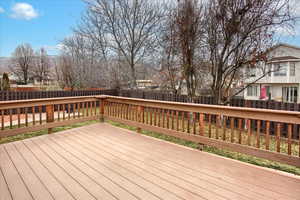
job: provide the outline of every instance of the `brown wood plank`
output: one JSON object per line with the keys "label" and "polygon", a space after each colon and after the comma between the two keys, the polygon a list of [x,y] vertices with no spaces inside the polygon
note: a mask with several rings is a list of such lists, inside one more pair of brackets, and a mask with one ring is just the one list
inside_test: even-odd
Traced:
{"label": "brown wood plank", "polygon": [[26,162],[18,152],[15,147],[12,143],[8,144],[4,146],[10,158],[14,164],[14,165],[22,178],[28,189],[31,193],[33,198],[35,199],[52,200],[54,199],[45,186],[35,174],[32,170],[27,164]]}
{"label": "brown wood plank", "polygon": [[0,159],[1,157],[0,167],[6,180],[8,186],[10,190],[12,196],[14,200],[33,200],[33,198],[31,194],[28,190],[22,179],[22,178],[16,169],[13,163],[10,159],[5,149],[4,150],[4,145],[0,145]]}
{"label": "brown wood plank", "polygon": [[[107,191],[99,184],[93,179],[86,174],[87,168],[82,169],[77,167],[82,163],[78,163],[78,161],[73,163],[68,160],[57,152],[52,149],[46,144],[48,139],[35,139],[33,140],[32,140],[35,145],[47,155],[50,159],[54,160],[57,165],[71,176],[87,191],[95,198],[98,199],[116,199],[114,196]],[[103,177],[101,177],[100,180],[103,180]]]}
{"label": "brown wood plank", "polygon": [[[148,166],[152,169],[157,167],[159,165],[156,163],[151,162],[151,157],[153,160],[153,157],[149,153],[148,156],[143,153],[148,151],[142,150],[139,147],[139,150],[135,149],[135,147],[129,143],[129,145],[128,144],[119,146],[119,148],[114,148],[118,151],[122,151],[120,150],[124,149],[124,153],[128,153],[128,158],[135,157],[137,156],[135,155],[141,154],[142,155],[136,158],[140,160],[141,161],[143,161],[145,157],[150,157],[148,158],[147,159],[147,163],[143,164]],[[176,174],[180,177],[185,177],[186,180],[194,180],[193,182],[196,183],[198,181],[193,179],[194,176],[198,176],[194,173],[196,172],[190,174],[190,176],[187,176],[182,174],[178,174],[179,173],[177,168],[174,169],[174,171],[171,170],[172,166],[167,166],[169,167],[164,167],[164,170],[168,170],[170,174]],[[105,138],[102,145],[104,145],[102,149],[98,151],[110,151],[111,149],[104,146],[108,145],[108,146],[117,141],[110,141],[112,140],[110,139],[114,137],[108,137],[110,138]],[[84,138],[87,136],[79,136],[81,137],[76,141],[78,142],[82,141],[87,142],[86,147],[86,148],[94,146],[93,145],[88,138]],[[228,190],[232,189],[233,186],[228,185],[228,187],[226,183],[219,182],[218,184],[222,185],[223,187],[226,186]],[[209,177],[206,177],[206,183],[208,188],[211,188],[210,187],[209,183],[214,183],[218,180],[209,180],[212,182],[208,183],[207,182],[207,178]],[[159,161],[163,160],[164,165],[165,164],[166,160],[165,158],[160,158]],[[113,152],[110,154],[115,155],[119,154],[117,153],[119,152]],[[95,147],[97,147],[95,145],[101,141],[93,142]],[[247,188],[244,188],[243,193],[247,192]],[[237,198],[242,199],[243,199],[243,195],[241,195]],[[73,138],[70,134],[66,136],[69,137]],[[77,144],[74,146],[81,146],[83,145]],[[157,170],[163,171],[161,167]],[[144,165],[140,163],[139,162],[138,166]],[[236,185],[237,188],[241,187],[239,186],[241,185]],[[94,138],[96,137],[90,136],[87,137]],[[132,146],[132,148],[127,148],[129,147],[127,146]],[[234,194],[230,197],[233,198]],[[121,158],[115,158],[118,160]],[[253,197],[255,196],[252,192]],[[80,135],[82,135],[80,130]],[[210,186],[213,188],[214,188],[214,186]],[[87,135],[89,134],[87,131]],[[159,149],[158,147],[155,149]],[[99,140],[101,140],[100,137]],[[142,146],[145,144],[141,145]]]}
{"label": "brown wood plank", "polygon": [[15,142],[14,144],[19,153],[21,154],[26,161],[29,166],[33,169],[35,173],[47,188],[49,191],[53,196],[55,200],[72,200],[74,199],[67,189],[55,178],[32,153],[24,144],[23,142]]}
{"label": "brown wood plank", "polygon": [[12,197],[8,187],[5,179],[2,172],[1,167],[0,170],[0,195],[1,193],[0,198],[0,200],[12,200]]}
{"label": "brown wood plank", "polygon": [[[141,188],[145,188],[146,191],[149,191],[150,195],[145,193],[145,191],[139,192],[140,189],[134,190],[134,194],[138,197],[148,199],[158,198],[159,196],[163,197],[167,197],[167,199],[179,199],[174,195],[170,194],[166,191],[160,188],[154,183],[147,181],[141,177],[141,175],[120,166],[119,162],[115,163],[110,161],[112,158],[110,160],[104,159],[101,154],[96,155],[92,152],[85,150],[80,149],[80,151],[76,150],[69,145],[66,145],[66,143],[62,143],[57,140],[53,140],[49,145],[56,149],[56,153],[57,152],[67,151],[68,157],[66,158],[75,157],[81,160],[86,162],[88,164],[93,164],[92,166],[97,168],[97,170],[106,170],[104,168],[110,169],[116,173],[120,176],[125,178],[129,181],[133,182]],[[109,165],[107,164],[109,160]],[[116,189],[117,191],[121,189]],[[123,197],[125,200],[124,196]]]}
{"label": "brown wood plank", "polygon": [[133,126],[139,126],[143,129],[156,132],[162,133],[167,135],[172,136],[186,140],[204,144],[215,147],[228,150],[235,151],[242,153],[267,159],[292,165],[300,167],[300,160],[298,157],[294,156],[289,156],[285,154],[282,154],[275,152],[259,149],[252,147],[238,144],[234,144],[214,139],[201,136],[188,134],[184,134],[180,132],[174,130],[170,130],[157,127],[153,127],[145,124],[141,125],[135,123],[135,122],[123,120],[119,120],[115,118],[108,118],[108,119],[116,121],[127,124]]}
{"label": "brown wood plank", "polygon": [[[286,184],[296,183],[300,186],[299,178],[296,177],[290,178],[287,176],[277,176],[277,178],[283,179],[278,182],[274,182],[274,177],[275,173],[268,170],[262,170],[262,168],[257,167],[238,162],[239,161],[231,161],[220,157],[220,166],[223,171],[224,161],[228,164],[234,164],[238,165],[242,164],[248,171],[244,171],[242,168],[241,175],[237,175],[238,171],[232,167],[232,174],[237,177],[234,179],[241,179],[246,180],[252,179],[258,183],[257,179],[262,179],[261,185],[258,187],[264,187],[267,185],[269,189],[277,188],[273,191],[284,189],[291,189],[287,187],[282,188],[281,184],[285,185]],[[158,153],[161,157],[163,154],[166,158],[161,158],[158,160],[163,160],[164,162],[170,158],[177,157],[176,162],[180,162],[184,157],[186,161],[182,161],[182,165],[186,166],[183,168],[189,168],[192,162],[187,159],[191,153],[198,155],[198,151],[191,151],[187,154],[181,157],[177,155],[184,154],[182,153],[186,151],[179,150],[176,146],[178,145],[174,145],[168,146],[168,145],[164,147],[172,147],[173,150],[177,149],[174,155],[174,151],[169,153],[168,151],[163,151]],[[131,145],[130,142],[133,139],[128,139],[128,144],[126,145],[136,146],[134,147],[137,151],[142,151],[136,147],[148,149],[152,144],[144,143],[140,141],[136,143],[141,145],[137,146],[133,144]],[[212,162],[209,162],[212,168],[211,169],[213,174],[218,173],[215,169],[216,165]],[[125,141],[127,137],[125,133],[121,138],[117,135],[117,139]],[[197,170],[203,167],[203,161],[199,160],[199,166],[195,167]],[[252,177],[251,173],[265,173],[256,178],[256,176]],[[300,193],[300,187],[294,187],[295,192],[294,190],[293,194],[297,194],[298,190]],[[116,132],[109,131],[105,132],[110,136],[116,134]],[[164,144],[164,141],[160,141],[158,142]],[[193,161],[195,162],[199,159],[194,159]],[[160,149],[159,148],[155,148],[155,151]],[[153,152],[154,148],[151,152],[151,156]],[[210,156],[210,154],[206,154],[204,155]],[[246,173],[249,177],[245,177]],[[268,180],[268,182],[264,182],[264,180]],[[156,142],[151,140],[151,143]],[[105,136],[102,137],[107,137],[106,133]],[[117,140],[116,143],[120,143]],[[223,176],[223,172],[220,174]],[[288,181],[285,179],[289,179]],[[127,131],[130,132],[132,131]]]}
{"label": "brown wood plank", "polygon": [[95,197],[94,197],[89,193],[72,177],[65,171],[60,167],[50,158],[43,152],[38,148],[36,148],[34,143],[30,140],[24,140],[24,144],[29,148],[30,148],[35,157],[39,158],[40,162],[57,178],[67,189],[76,199],[88,200],[91,199],[95,200]]}

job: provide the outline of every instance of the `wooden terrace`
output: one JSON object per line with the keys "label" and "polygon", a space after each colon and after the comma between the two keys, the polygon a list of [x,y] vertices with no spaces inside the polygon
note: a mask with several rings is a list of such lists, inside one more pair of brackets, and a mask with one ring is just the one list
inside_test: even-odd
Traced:
{"label": "wooden terrace", "polygon": [[[300,177],[298,176],[237,161],[139,134],[142,129],[154,131],[207,145],[239,152],[300,167],[299,136],[293,138],[292,134],[300,122],[300,112],[272,111],[257,109],[249,109],[155,101],[106,96],[96,96],[94,97],[79,97],[17,101],[7,101],[0,104],[2,123],[1,137],[13,136],[30,131],[48,129],[49,134],[20,141],[0,145],[0,200],[38,200],[59,199],[63,200],[74,199],[78,200],[101,199],[166,199],[174,200],[181,199],[240,199],[300,199]],[[56,133],[52,133],[52,128],[60,126],[93,119],[98,119],[99,123]],[[103,122],[105,119],[120,122],[137,127],[137,132],[119,128]],[[10,123],[4,123],[4,117],[10,117]],[[19,120],[21,115],[25,115],[25,120]],[[276,128],[272,133],[272,126]]]}

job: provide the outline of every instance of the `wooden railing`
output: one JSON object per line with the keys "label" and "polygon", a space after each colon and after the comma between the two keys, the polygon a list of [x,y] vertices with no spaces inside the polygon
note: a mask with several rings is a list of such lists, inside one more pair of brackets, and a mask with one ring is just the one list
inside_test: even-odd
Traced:
{"label": "wooden railing", "polygon": [[[0,103],[1,125],[0,137],[12,136],[23,133],[45,129],[50,133],[54,127],[62,126],[78,122],[96,119],[103,121],[105,119],[111,120],[127,124],[136,127],[139,133],[142,129],[153,131],[206,145],[238,152],[247,154],[300,167],[300,140],[298,126],[300,123],[300,112],[270,110],[196,104],[170,102],[119,97],[101,95],[99,96],[77,97],[46,99],[29,100],[19,101],[8,101]],[[271,134],[270,129],[271,126],[275,126],[276,130],[275,134]],[[297,138],[292,138],[292,134],[297,129],[298,134]],[[283,128],[287,128],[288,132],[282,132]]]}

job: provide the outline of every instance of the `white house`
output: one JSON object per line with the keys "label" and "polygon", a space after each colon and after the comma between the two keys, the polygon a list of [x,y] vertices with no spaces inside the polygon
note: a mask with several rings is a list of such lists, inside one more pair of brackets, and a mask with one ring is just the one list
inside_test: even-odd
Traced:
{"label": "white house", "polygon": [[265,69],[267,71],[273,71],[269,74],[268,74],[254,84],[248,87],[244,93],[244,98],[250,100],[258,100],[262,99],[264,100],[269,99],[279,101],[295,103],[294,102],[300,103],[299,86],[300,88],[300,47],[298,47],[286,44],[278,44],[269,50],[268,54],[269,60],[266,64],[260,64],[264,66],[259,66],[251,69],[250,76],[245,82],[246,84],[252,82],[260,77],[264,74],[262,69]]}

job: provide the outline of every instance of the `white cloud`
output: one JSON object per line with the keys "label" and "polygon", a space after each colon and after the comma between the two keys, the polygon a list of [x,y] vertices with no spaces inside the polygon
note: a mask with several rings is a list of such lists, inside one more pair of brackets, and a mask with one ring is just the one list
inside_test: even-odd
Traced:
{"label": "white cloud", "polygon": [[12,13],[11,17],[18,19],[22,19],[29,20],[33,19],[39,16],[38,12],[33,8],[33,6],[27,3],[17,3],[13,5],[12,10],[13,13]]}
{"label": "white cloud", "polygon": [[5,11],[1,6],[0,9],[0,14],[5,12]]}

